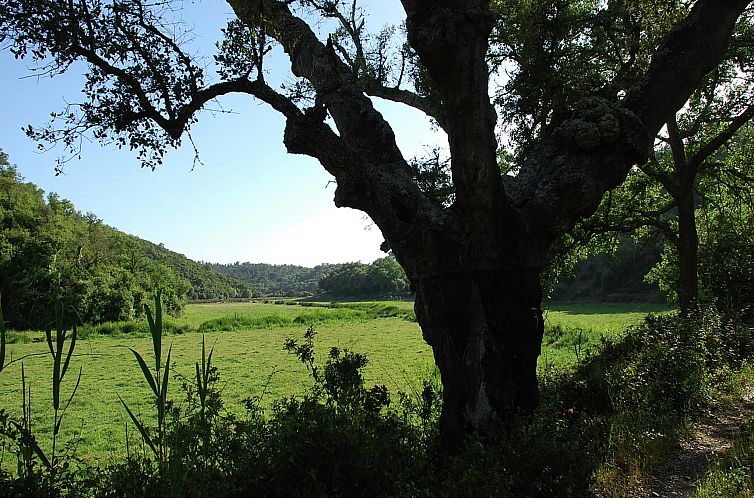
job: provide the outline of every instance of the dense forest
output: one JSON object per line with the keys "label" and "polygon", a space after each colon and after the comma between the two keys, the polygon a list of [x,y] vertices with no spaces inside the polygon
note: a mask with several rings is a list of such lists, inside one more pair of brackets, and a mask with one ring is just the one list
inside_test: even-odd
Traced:
{"label": "dense forest", "polygon": [[254,296],[254,289],[249,285],[215,271],[207,265],[201,265],[163,247],[121,232],[104,224],[95,214],[78,212],[71,202],[53,193],[47,194],[33,183],[25,182],[15,166],[11,165],[7,155],[0,150],[0,289],[6,322],[13,328],[37,328],[45,323],[54,302],[61,301],[74,307],[85,322],[128,320],[142,315],[143,305],[158,285],[161,289],[167,312],[178,314],[187,299],[217,299]]}
{"label": "dense forest", "polygon": [[409,295],[409,283],[404,271],[392,255],[367,264],[356,262],[341,264],[332,264],[324,263],[311,268],[293,265],[276,265],[257,263],[212,264],[211,267],[247,283],[265,295],[276,296],[309,296],[317,294],[335,297],[379,297]]}
{"label": "dense forest", "polygon": [[334,296],[370,297],[385,296],[397,297],[410,295],[409,282],[404,271],[392,256],[378,259],[371,264],[355,263],[349,263],[332,270],[319,281],[319,289],[322,293]]}
{"label": "dense forest", "polygon": [[245,282],[265,295],[282,296],[305,296],[317,293],[320,279],[332,271],[340,267],[340,265],[322,264],[311,268],[294,265],[277,265],[261,263],[237,262],[232,264],[221,264],[217,263],[208,265],[213,269]]}

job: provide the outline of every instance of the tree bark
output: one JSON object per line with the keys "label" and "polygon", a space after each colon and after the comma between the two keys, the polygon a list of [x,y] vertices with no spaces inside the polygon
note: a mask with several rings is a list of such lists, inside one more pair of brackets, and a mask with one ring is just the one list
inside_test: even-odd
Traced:
{"label": "tree bark", "polygon": [[679,237],[677,243],[678,267],[679,271],[677,291],[680,310],[682,314],[687,315],[694,310],[698,302],[698,239],[695,216],[695,207],[693,193],[693,188],[684,188],[677,200]]}
{"label": "tree bark", "polygon": [[541,294],[538,270],[518,267],[443,274],[417,281],[415,310],[426,341],[432,346],[435,360],[441,374],[444,391],[440,426],[441,440],[446,447],[458,447],[467,433],[499,428],[506,432],[516,413],[531,414],[538,404],[536,368],[544,328],[541,307]]}

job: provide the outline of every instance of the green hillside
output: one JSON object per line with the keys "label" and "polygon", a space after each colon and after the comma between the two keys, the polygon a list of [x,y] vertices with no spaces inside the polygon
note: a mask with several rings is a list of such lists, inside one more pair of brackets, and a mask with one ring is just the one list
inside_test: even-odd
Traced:
{"label": "green hillside", "polygon": [[7,156],[0,151],[0,291],[8,325],[14,328],[38,328],[48,322],[53,303],[62,302],[76,309],[82,320],[93,323],[138,318],[143,312],[143,303],[148,300],[158,284],[162,288],[166,311],[178,315],[188,299],[221,299],[252,296],[255,291],[251,286],[155,244],[121,232],[103,223],[95,214],[78,212],[71,202],[52,193],[47,194],[32,183],[25,181],[14,166],[10,165]]}
{"label": "green hillside", "polygon": [[276,265],[260,263],[237,262],[233,264],[211,264],[213,269],[246,282],[264,295],[287,296],[294,296],[309,295],[317,293],[320,279],[344,265],[336,264],[321,264],[311,268],[294,265]]}
{"label": "green hillside", "polygon": [[254,286],[230,275],[217,271],[211,264],[196,262],[179,253],[170,250],[160,245],[131,236],[128,236],[142,244],[143,250],[147,257],[151,260],[170,267],[179,277],[188,281],[192,285],[186,296],[191,300],[219,300],[233,298],[248,298],[256,296],[258,293]]}

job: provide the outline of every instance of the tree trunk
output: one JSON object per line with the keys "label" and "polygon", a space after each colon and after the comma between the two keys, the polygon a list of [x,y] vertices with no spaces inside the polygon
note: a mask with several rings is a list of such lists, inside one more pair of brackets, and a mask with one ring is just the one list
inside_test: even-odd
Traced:
{"label": "tree trunk", "polygon": [[440,371],[444,388],[444,400],[440,423],[441,441],[447,447],[458,447],[465,435],[485,427],[507,429],[516,413],[532,413],[539,402],[536,369],[543,333],[539,272],[528,268],[501,268],[492,270],[444,274],[416,281],[416,313],[426,341],[432,346],[435,359]]}
{"label": "tree trunk", "polygon": [[688,188],[677,198],[678,210],[679,236],[677,245],[679,274],[677,291],[680,310],[682,314],[686,315],[695,309],[698,301],[698,237],[696,227],[693,188]]}

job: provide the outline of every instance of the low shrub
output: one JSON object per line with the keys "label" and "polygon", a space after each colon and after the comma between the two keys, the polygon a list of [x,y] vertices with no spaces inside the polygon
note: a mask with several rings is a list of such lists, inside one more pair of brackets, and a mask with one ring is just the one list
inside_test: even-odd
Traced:
{"label": "low shrub", "polygon": [[604,494],[610,496],[610,488],[619,489],[617,496],[671,453],[688,420],[706,408],[720,389],[724,389],[730,377],[720,374],[737,368],[752,355],[751,330],[744,325],[727,319],[713,310],[707,310],[686,318],[676,314],[647,317],[641,325],[629,329],[624,338],[616,341],[603,340],[596,353],[588,355],[571,375],[563,375],[550,381],[552,388],[545,388],[584,421],[602,418],[609,420],[607,436],[601,444],[604,450],[603,462],[597,472]]}
{"label": "low shrub", "polygon": [[293,324],[313,325],[341,321],[362,321],[369,318],[364,311],[345,308],[340,309],[316,309],[309,311],[303,312],[294,318]]}

